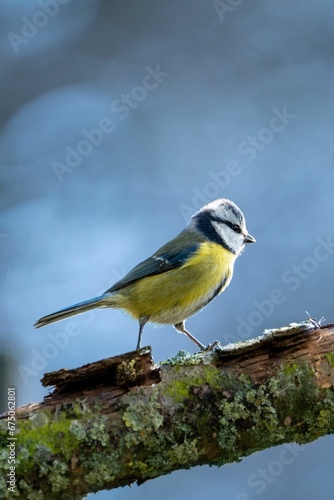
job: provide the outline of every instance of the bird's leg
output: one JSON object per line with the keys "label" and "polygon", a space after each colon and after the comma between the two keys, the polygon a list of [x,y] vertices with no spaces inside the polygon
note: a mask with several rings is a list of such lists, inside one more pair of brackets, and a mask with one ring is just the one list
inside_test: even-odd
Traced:
{"label": "bird's leg", "polygon": [[174,325],[175,329],[184,334],[198,346],[202,351],[206,349],[206,347],[200,342],[191,334],[185,328],[185,323],[183,320],[182,322],[175,324]]}
{"label": "bird's leg", "polygon": [[191,340],[203,351],[208,351],[212,350],[216,347],[221,348],[221,345],[219,341],[215,341],[207,346],[205,346],[200,342],[191,334],[185,328],[185,323],[184,321],[179,323],[174,325],[174,326],[179,332],[183,333]]}
{"label": "bird's leg", "polygon": [[217,340],[215,340],[212,344],[208,344],[208,345],[205,349],[206,351],[210,351],[216,348],[221,349],[222,349],[222,347],[221,343]]}
{"label": "bird's leg", "polygon": [[137,345],[136,350],[139,350],[141,347],[141,341],[143,329],[145,325],[148,321],[149,320],[149,316],[144,316],[139,318],[139,331]]}

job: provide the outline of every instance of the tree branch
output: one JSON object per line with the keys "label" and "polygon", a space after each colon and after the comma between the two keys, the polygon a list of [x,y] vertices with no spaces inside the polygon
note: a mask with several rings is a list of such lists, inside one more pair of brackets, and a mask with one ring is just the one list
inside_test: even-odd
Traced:
{"label": "tree branch", "polygon": [[[16,412],[15,471],[15,493],[29,499],[80,499],[88,493],[142,482],[174,471],[203,464],[220,465],[238,460],[259,450],[287,442],[306,443],[332,432],[334,427],[334,324],[321,327],[310,321],[271,331],[254,340],[228,346],[218,350],[191,355],[183,352],[156,367],[149,348],[93,363],[74,370],[62,370],[44,375],[42,385],[54,385],[54,389],[43,402],[18,408]],[[8,454],[0,452],[4,479],[0,479],[0,498],[16,498],[7,491]],[[2,415],[0,425],[0,440],[3,450],[8,450],[7,415]]]}

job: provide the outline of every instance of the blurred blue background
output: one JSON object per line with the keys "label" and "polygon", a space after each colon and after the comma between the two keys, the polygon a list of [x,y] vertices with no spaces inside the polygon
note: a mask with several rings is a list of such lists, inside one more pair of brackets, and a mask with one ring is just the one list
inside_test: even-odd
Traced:
{"label": "blurred blue background", "polygon": [[[183,228],[190,214],[205,203],[219,197],[231,198],[245,213],[249,231],[258,239],[256,245],[248,247],[236,265],[235,276],[228,290],[201,313],[188,321],[189,330],[205,344],[217,338],[223,343],[254,337],[266,329],[306,319],[306,309],[315,319],[324,316],[333,322],[334,242],[333,226],[334,94],[334,4],[330,1],[195,1],[63,0],[3,0],[0,44],[1,66],[1,221],[0,225],[1,283],[1,354],[4,385],[17,386],[18,405],[41,400],[46,393],[39,381],[45,372],[75,366],[135,349],[138,324],[115,310],[100,310],[35,331],[32,325],[39,317],[103,291]],[[204,467],[183,471],[131,488],[99,493],[93,499],[196,499],[296,499],[333,498],[334,478],[332,471],[333,437],[325,437],[305,447],[273,448],[221,469]],[[176,354],[181,349],[195,352],[189,340],[169,327],[145,326],[143,344],[152,346],[156,362]]]}

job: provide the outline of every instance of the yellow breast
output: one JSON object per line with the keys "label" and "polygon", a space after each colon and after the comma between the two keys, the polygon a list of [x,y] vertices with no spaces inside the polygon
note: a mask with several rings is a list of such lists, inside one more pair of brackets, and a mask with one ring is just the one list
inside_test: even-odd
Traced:
{"label": "yellow breast", "polygon": [[202,308],[218,293],[224,290],[228,285],[232,277],[235,255],[225,249],[220,245],[210,242],[201,243],[199,248],[184,265],[161,274],[146,277],[122,289],[117,296],[117,301],[120,308],[124,309],[136,318],[148,316],[152,322],[174,324],[184,320]]}

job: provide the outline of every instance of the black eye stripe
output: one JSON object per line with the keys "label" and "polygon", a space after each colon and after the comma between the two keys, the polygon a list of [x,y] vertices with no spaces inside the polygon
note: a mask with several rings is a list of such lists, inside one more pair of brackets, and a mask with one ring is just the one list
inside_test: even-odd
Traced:
{"label": "black eye stripe", "polygon": [[196,226],[199,231],[207,238],[211,241],[221,245],[225,248],[232,253],[236,253],[226,242],[215,228],[212,223],[213,221],[221,223],[224,222],[221,218],[215,217],[208,213],[201,213],[201,217],[197,217],[196,222]]}
{"label": "black eye stripe", "polygon": [[216,222],[225,224],[229,227],[234,231],[240,233],[241,231],[240,225],[232,223],[230,221],[215,217],[211,217],[211,220]]}

